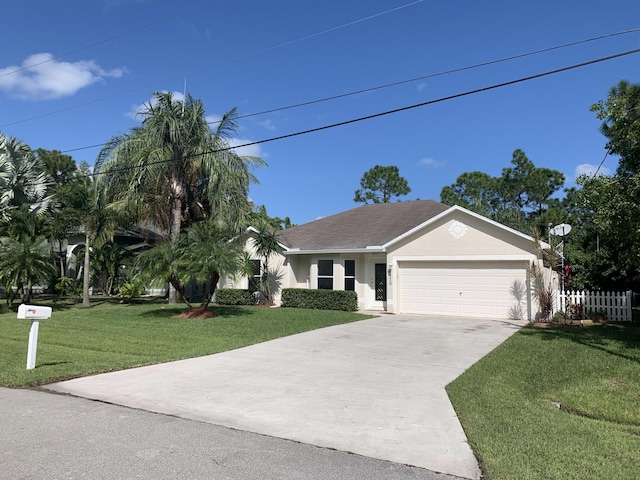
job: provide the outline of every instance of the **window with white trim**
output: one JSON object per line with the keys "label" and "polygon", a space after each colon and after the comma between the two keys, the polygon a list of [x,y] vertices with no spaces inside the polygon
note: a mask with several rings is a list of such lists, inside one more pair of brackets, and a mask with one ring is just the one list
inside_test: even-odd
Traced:
{"label": "window with white trim", "polygon": [[317,267],[318,267],[317,284],[317,289],[324,289],[333,290],[333,260],[318,260]]}
{"label": "window with white trim", "polygon": [[356,264],[355,260],[344,260],[344,290],[351,291],[355,291],[355,285],[356,269],[355,264]]}
{"label": "window with white trim", "polygon": [[254,292],[260,290],[259,287],[261,280],[262,271],[261,270],[261,259],[252,259],[251,261],[252,273],[248,280],[249,282],[248,288],[250,292]]}

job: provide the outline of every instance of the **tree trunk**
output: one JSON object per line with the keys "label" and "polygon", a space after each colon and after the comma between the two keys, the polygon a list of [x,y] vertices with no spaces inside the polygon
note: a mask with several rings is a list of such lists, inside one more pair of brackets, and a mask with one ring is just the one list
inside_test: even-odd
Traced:
{"label": "tree trunk", "polygon": [[[181,225],[182,202],[179,196],[175,196],[173,203],[172,215],[171,236],[171,242],[177,242],[179,237]],[[168,304],[177,304],[176,286],[174,282],[170,282],[169,289]],[[178,284],[177,279],[175,279]]]}
{"label": "tree trunk", "polygon": [[210,285],[206,292],[203,292],[203,296],[202,303],[200,306],[200,310],[206,310],[211,301],[212,297],[216,290],[217,284],[220,279],[220,274],[217,272],[212,272],[210,280]]}
{"label": "tree trunk", "polygon": [[29,303],[31,299],[32,283],[31,279],[29,279],[25,290],[23,290],[23,303]]}
{"label": "tree trunk", "polygon": [[66,271],[66,254],[67,253],[63,252],[62,245],[62,241],[58,240],[59,247],[60,265],[60,275],[61,277],[65,277],[67,272]]}
{"label": "tree trunk", "polygon": [[169,280],[170,290],[172,287],[174,291],[184,302],[190,309],[192,306],[186,297],[184,291],[184,285],[181,284],[175,275],[172,275]]}
{"label": "tree trunk", "polygon": [[90,241],[89,236],[87,233],[85,236],[85,245],[83,275],[83,297],[82,306],[86,308],[90,307],[89,293],[90,273]]}

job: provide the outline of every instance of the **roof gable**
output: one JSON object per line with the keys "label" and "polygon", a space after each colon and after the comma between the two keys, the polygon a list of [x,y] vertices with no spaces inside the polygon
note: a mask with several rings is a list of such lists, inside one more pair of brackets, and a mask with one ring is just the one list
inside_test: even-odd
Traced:
{"label": "roof gable", "polygon": [[[473,217],[507,234],[534,244],[535,240],[532,236],[523,233],[479,214],[459,206],[455,205],[434,216],[412,229],[394,238],[383,246],[386,248],[421,230],[427,228],[441,219],[446,217],[453,216],[455,212],[460,212],[471,217]],[[541,248],[549,248],[549,246],[545,241],[540,241]]]}

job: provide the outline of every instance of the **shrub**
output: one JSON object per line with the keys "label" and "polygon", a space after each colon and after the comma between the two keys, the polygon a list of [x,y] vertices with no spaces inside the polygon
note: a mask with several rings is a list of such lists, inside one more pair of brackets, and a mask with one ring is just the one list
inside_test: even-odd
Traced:
{"label": "shrub", "polygon": [[64,297],[73,296],[79,296],[80,292],[78,288],[75,285],[72,279],[66,276],[61,276],[57,281],[55,285],[55,290],[59,295]]}
{"label": "shrub", "polygon": [[292,307],[316,309],[328,310],[357,311],[358,307],[358,300],[356,292],[352,291],[329,290],[299,289],[290,288],[282,290],[282,307]]}
{"label": "shrub", "polygon": [[215,302],[221,305],[252,305],[256,304],[256,300],[252,293],[247,289],[236,289],[222,288],[215,291]]}
{"label": "shrub", "polygon": [[143,283],[138,279],[134,279],[127,282],[122,283],[119,288],[118,296],[122,298],[128,299],[139,298],[144,292],[145,288]]}

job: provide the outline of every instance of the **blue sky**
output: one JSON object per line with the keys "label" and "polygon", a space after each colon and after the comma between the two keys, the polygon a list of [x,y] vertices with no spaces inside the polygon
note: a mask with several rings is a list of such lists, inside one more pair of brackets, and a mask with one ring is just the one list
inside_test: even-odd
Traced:
{"label": "blue sky", "polygon": [[[139,124],[134,112],[158,90],[183,92],[185,84],[192,97],[202,99],[212,121],[233,107],[245,115],[444,72],[551,47],[640,27],[640,2],[633,0],[496,1],[480,2],[453,0],[446,2],[399,0],[342,1],[276,0],[184,0],[66,0],[59,2],[32,0],[2,6],[5,20],[0,35],[4,51],[0,59],[0,132],[20,139],[34,148],[59,149],[93,165],[100,147],[89,148]],[[438,199],[443,186],[453,184],[460,173],[478,170],[497,176],[508,166],[514,149],[522,149],[537,166],[562,170],[570,187],[577,173],[601,164],[606,139],[598,132],[599,122],[589,108],[621,79],[640,83],[640,53],[629,56],[538,79],[319,132],[249,147],[240,152],[261,156],[269,165],[254,172],[261,183],[251,188],[252,201],[265,205],[272,216],[289,217],[296,225],[355,207],[353,197],[363,173],[376,165],[397,165],[413,191],[403,199]],[[630,50],[640,48],[640,31],[589,43],[314,104],[240,119],[235,145],[267,139],[442,98]],[[603,165],[605,172],[615,170],[618,161],[611,156]]]}

